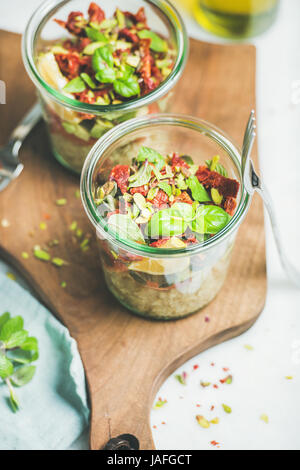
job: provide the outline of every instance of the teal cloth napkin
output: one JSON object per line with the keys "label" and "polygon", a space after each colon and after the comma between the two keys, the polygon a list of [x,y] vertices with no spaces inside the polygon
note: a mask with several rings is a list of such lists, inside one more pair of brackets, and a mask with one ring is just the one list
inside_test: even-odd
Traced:
{"label": "teal cloth napkin", "polygon": [[21,407],[17,413],[12,412],[7,402],[8,392],[6,385],[0,378],[0,450],[7,450],[22,449],[29,450],[41,450],[66,449],[72,446],[88,425],[89,415],[84,371],[75,340],[71,338],[67,329],[19,283],[8,278],[6,272],[13,271],[0,261],[0,314],[6,311],[10,312],[12,316],[21,315],[24,319],[24,327],[31,336],[36,336],[39,342],[40,358],[34,363],[37,367],[33,380],[22,388],[15,388]]}

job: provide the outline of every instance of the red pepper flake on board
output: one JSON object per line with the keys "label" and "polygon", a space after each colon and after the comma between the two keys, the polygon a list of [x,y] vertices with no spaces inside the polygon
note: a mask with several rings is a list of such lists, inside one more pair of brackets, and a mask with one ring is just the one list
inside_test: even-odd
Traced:
{"label": "red pepper flake on board", "polygon": [[218,389],[219,387],[216,383],[215,385],[214,383],[213,388]]}
{"label": "red pepper flake on board", "polygon": [[205,319],[204,317],[205,322],[210,322],[210,317],[206,316],[205,315]]}
{"label": "red pepper flake on board", "polygon": [[213,362],[210,364],[213,368],[215,365],[215,363]]}
{"label": "red pepper flake on board", "polygon": [[215,407],[213,404],[210,409],[210,411],[212,411],[216,408]]}
{"label": "red pepper flake on board", "polygon": [[223,384],[231,384],[232,382],[232,375],[229,375],[223,379],[220,379],[220,383]]}
{"label": "red pepper flake on board", "polygon": [[224,372],[228,372],[230,369],[228,367],[224,367],[222,368]]}
{"label": "red pepper flake on board", "polygon": [[193,370],[197,370],[199,367],[198,363],[197,365],[196,363],[193,367]]}
{"label": "red pepper flake on board", "polygon": [[214,440],[209,443],[213,446],[219,446],[220,444],[220,443]]}

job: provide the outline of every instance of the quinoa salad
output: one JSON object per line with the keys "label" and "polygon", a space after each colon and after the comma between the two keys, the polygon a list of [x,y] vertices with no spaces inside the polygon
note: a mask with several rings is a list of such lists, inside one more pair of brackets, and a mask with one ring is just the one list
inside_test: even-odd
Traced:
{"label": "quinoa salad", "polygon": [[[37,56],[37,69],[45,82],[64,96],[85,104],[99,105],[99,115],[82,112],[77,112],[56,102],[46,99],[44,103],[44,113],[49,125],[54,152],[61,163],[80,173],[86,155],[98,138],[119,123],[136,116],[165,110],[166,101],[161,101],[162,110],[157,103],[134,110],[113,111],[115,105],[122,105],[151,93],[165,81],[173,69],[176,58],[176,52],[173,46],[163,37],[149,27],[143,6],[135,13],[117,8],[111,17],[108,17],[98,4],[91,2],[86,15],[79,11],[71,11],[66,20],[55,18],[55,22],[62,27],[62,38],[45,45]],[[107,105],[111,107],[111,111],[107,111]],[[104,105],[106,111],[101,112]]]}
{"label": "quinoa salad", "polygon": [[[116,240],[133,242],[141,255],[126,249],[104,237],[99,236],[100,255],[102,260],[106,282],[109,288],[122,304],[139,314],[148,317],[165,319],[178,318],[197,311],[211,301],[221,287],[225,279],[234,239],[230,236],[226,241],[212,248],[206,253],[188,252],[191,246],[202,245],[226,227],[236,210],[240,185],[238,181],[229,177],[226,169],[220,162],[218,155],[200,165],[195,165],[191,156],[172,153],[168,155],[162,155],[153,148],[141,146],[129,165],[115,165],[105,177],[101,169],[94,180],[94,201],[104,229],[114,236]],[[160,249],[171,250],[171,255],[160,256]],[[172,256],[172,249],[176,250],[176,256]]]}

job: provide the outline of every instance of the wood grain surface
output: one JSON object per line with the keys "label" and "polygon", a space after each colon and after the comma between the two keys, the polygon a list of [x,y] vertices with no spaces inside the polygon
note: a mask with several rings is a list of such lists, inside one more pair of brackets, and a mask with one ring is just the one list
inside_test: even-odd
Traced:
{"label": "wood grain surface", "polygon": [[[4,218],[10,222],[10,227],[0,227],[0,254],[19,269],[35,290],[40,299],[64,322],[78,342],[80,352],[85,368],[91,400],[91,449],[102,448],[110,438],[125,433],[131,433],[139,438],[141,449],[150,449],[154,447],[149,421],[150,409],[154,395],[162,382],[178,366],[192,356],[205,349],[241,333],[254,323],[264,306],[266,291],[265,248],[262,204],[255,197],[251,208],[239,232],[228,277],[220,295],[201,312],[185,319],[171,322],[153,322],[136,317],[121,307],[107,290],[95,251],[94,234],[75,192],[79,186],[79,179],[66,171],[53,158],[44,126],[41,122],[22,146],[21,157],[26,169],[0,196],[0,220]],[[241,142],[250,109],[255,106],[255,50],[252,46],[242,45],[223,46],[203,43],[192,40],[189,61],[183,76],[176,88],[175,111],[196,115],[214,123],[230,134],[237,142]],[[1,134],[0,144],[4,144],[15,125],[35,99],[34,87],[27,76],[20,57],[20,35],[0,31],[0,53],[1,79],[5,80],[7,88],[7,105],[0,105]],[[59,245],[52,249],[52,253],[70,262],[69,266],[58,268],[33,258],[32,249],[34,245],[43,245],[54,239],[59,239]],[[74,219],[83,231],[91,234],[91,249],[83,254],[69,227]],[[40,230],[39,225],[48,214],[52,217],[47,222],[47,230]],[[66,198],[68,202],[63,208],[54,203],[59,198]],[[21,255],[24,250],[31,255],[26,261]],[[205,315],[209,315],[211,322],[204,322]],[[64,280],[68,284],[65,289],[60,286]]]}

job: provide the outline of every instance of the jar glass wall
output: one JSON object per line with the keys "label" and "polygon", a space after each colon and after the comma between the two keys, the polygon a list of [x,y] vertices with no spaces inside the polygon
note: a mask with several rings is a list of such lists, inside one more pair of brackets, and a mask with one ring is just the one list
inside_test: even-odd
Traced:
{"label": "jar glass wall", "polygon": [[[89,154],[83,169],[81,181],[81,193],[84,207],[90,220],[95,227],[102,266],[108,287],[118,300],[130,310],[145,317],[165,320],[183,317],[197,311],[209,303],[220,290],[225,280],[237,230],[247,211],[250,203],[250,198],[244,190],[241,180],[240,153],[237,147],[227,136],[214,126],[199,119],[178,115],[153,115],[148,117],[133,119],[110,131],[98,141]],[[123,239],[108,226],[95,203],[93,197],[95,185],[107,181],[112,168],[119,163],[129,164],[141,145],[151,147],[163,154],[174,152],[191,156],[197,166],[216,154],[220,155],[220,163],[227,169],[229,177],[236,179],[241,183],[238,198],[238,204],[235,214],[223,230],[201,244],[190,245],[183,249],[161,248],[138,244],[132,241]]]}
{"label": "jar glass wall", "polygon": [[[86,155],[99,137],[119,123],[131,118],[157,112],[170,111],[172,103],[172,89],[179,78],[184,68],[188,53],[188,40],[184,25],[179,15],[172,5],[166,0],[129,0],[126,4],[126,10],[136,12],[140,7],[144,7],[148,22],[151,29],[164,37],[174,50],[174,64],[171,72],[159,86],[148,94],[121,103],[108,105],[83,103],[74,99],[73,95],[63,93],[53,86],[52,79],[51,64],[47,63],[47,67],[43,69],[43,63],[37,66],[37,59],[48,46],[72,36],[55,22],[53,18],[66,19],[71,11],[78,11],[87,12],[91,0],[48,0],[39,7],[30,19],[23,38],[23,59],[27,71],[36,86],[43,110],[43,114],[48,128],[55,157],[66,167],[78,173],[80,172]],[[108,17],[112,16],[116,8],[122,6],[118,0],[103,0],[100,5]],[[54,62],[53,68],[58,67]]]}

